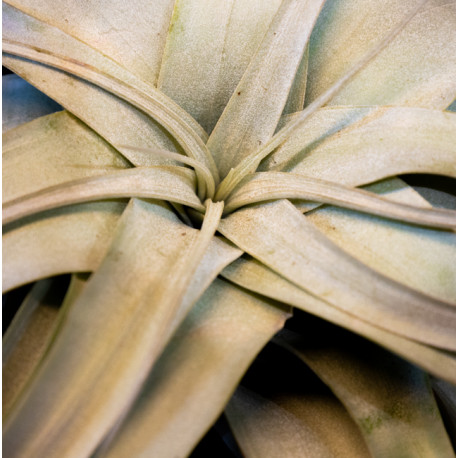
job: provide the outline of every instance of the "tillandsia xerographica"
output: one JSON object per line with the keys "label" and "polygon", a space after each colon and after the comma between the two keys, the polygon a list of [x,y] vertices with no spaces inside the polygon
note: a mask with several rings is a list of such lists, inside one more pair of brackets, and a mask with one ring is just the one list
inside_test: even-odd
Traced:
{"label": "tillandsia xerographica", "polygon": [[455,217],[453,197],[438,191],[421,195],[398,176],[424,174],[455,178],[455,114],[450,107],[455,98],[455,2],[447,0],[131,0],[8,0],[3,3],[3,64],[14,73],[3,78],[3,290],[7,292],[32,284],[4,336],[4,454],[10,457],[156,457],[201,456],[195,447],[210,428],[222,441],[214,456],[281,457],[454,457],[446,424],[453,418],[455,370]]}

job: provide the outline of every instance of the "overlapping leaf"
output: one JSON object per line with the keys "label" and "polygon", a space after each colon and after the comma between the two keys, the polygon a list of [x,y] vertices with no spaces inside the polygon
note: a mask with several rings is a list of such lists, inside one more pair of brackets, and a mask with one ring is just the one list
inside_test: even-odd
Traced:
{"label": "overlapping leaf", "polygon": [[287,1],[283,2],[253,59],[235,90],[208,141],[208,146],[214,156],[223,177],[254,149],[265,143],[272,135],[283,111],[297,69],[304,53],[306,44],[323,2],[322,0]]}
{"label": "overlapping leaf", "polygon": [[218,416],[251,361],[275,332],[281,328],[288,315],[287,310],[280,308],[221,280],[216,280],[206,292],[175,335],[148,379],[140,396],[124,422],[96,456],[121,457],[131,454],[138,456],[185,456]]}
{"label": "overlapping leaf", "polygon": [[273,170],[286,171],[329,180],[348,185],[359,186],[403,173],[426,173],[450,176],[455,176],[455,139],[456,119],[454,114],[441,111],[407,107],[327,107],[319,110],[269,157],[261,164],[260,171]]}
{"label": "overlapping leaf", "polygon": [[[455,310],[447,302],[424,295],[378,274],[345,253],[324,236],[291,205],[285,201],[279,201],[274,203],[245,209],[231,215],[220,223],[220,231],[230,240],[297,285],[316,296],[324,298],[336,306],[367,321],[404,336],[432,345],[447,349],[454,349],[454,322]],[[398,303],[404,303],[402,308],[398,307]]]}
{"label": "overlapping leaf", "polygon": [[231,281],[249,290],[286,303],[361,335],[371,340],[441,378],[455,384],[456,376],[456,362],[453,356],[441,351],[392,333],[378,326],[364,321],[364,317],[360,318],[348,313],[333,305],[308,293],[268,268],[257,260],[240,258],[222,271],[222,275]]}
{"label": "overlapping leaf", "polygon": [[[361,458],[370,456],[364,440],[355,423],[342,405],[330,391],[326,389],[306,367],[288,357],[285,351],[283,357],[289,364],[289,370],[281,364],[286,380],[294,377],[294,381],[256,383],[249,389],[242,385],[238,388],[225,409],[225,414],[245,457],[270,457],[285,456],[296,457],[311,456],[323,458],[336,456]],[[261,372],[263,376],[275,379],[275,369],[271,367],[271,371]],[[254,367],[261,363],[256,361]],[[260,392],[253,391],[256,387]],[[278,364],[277,360],[272,358]]]}
{"label": "overlapping leaf", "polygon": [[[455,39],[452,25],[455,21],[455,2],[433,0],[425,4],[423,8],[395,40],[344,89],[332,101],[332,105],[404,105],[444,109],[455,99],[455,72],[454,51]],[[334,0],[327,3],[318,21],[311,40],[310,49],[308,89],[306,97],[306,105],[315,99],[343,74],[383,37],[387,30],[406,15],[406,3],[401,0],[390,0],[383,5],[383,9],[377,0],[347,2],[339,0]],[[409,2],[409,8],[422,2],[421,1]]]}
{"label": "overlapping leaf", "polygon": [[277,0],[273,0],[267,3],[260,0],[245,2],[241,0],[221,1],[204,1],[194,2],[187,0],[178,0],[175,4],[160,71],[158,87],[177,102],[188,112],[210,133],[216,123],[261,41],[281,2]]}
{"label": "overlapping leaf", "polygon": [[346,407],[357,423],[364,436],[372,455],[383,457],[416,455],[454,457],[454,452],[439,416],[439,412],[426,376],[416,368],[386,352],[369,344],[348,346],[348,338],[347,344],[338,348],[317,343],[317,348],[311,350],[299,336],[285,332],[278,340],[289,348],[308,364],[329,386]]}
{"label": "overlapping leaf", "polygon": [[[203,232],[199,239],[196,231],[185,226],[165,206],[132,201],[129,212],[124,214],[113,243],[107,255],[81,295],[75,302],[47,358],[19,406],[12,414],[5,425],[9,439],[3,444],[12,456],[33,452],[49,456],[76,455],[90,452],[113,425],[113,421],[129,407],[147,374],[150,366],[157,357],[185,312],[202,293],[209,283],[226,264],[241,253],[223,242],[215,241],[205,257],[201,247],[197,253],[194,247],[199,247],[203,236],[211,241],[211,233]],[[198,282],[197,287],[190,287],[189,293],[182,295],[172,282],[175,269],[182,274],[183,288],[187,288],[190,280],[195,277]],[[198,272],[194,275],[193,263],[198,263],[204,274]],[[46,410],[46,422],[37,422],[36,415],[42,416]],[[188,254],[175,260],[179,252],[184,252],[190,247]],[[67,383],[68,373],[74,374],[72,384]],[[80,351],[74,352],[75,341]],[[120,389],[125,394],[119,397]]]}

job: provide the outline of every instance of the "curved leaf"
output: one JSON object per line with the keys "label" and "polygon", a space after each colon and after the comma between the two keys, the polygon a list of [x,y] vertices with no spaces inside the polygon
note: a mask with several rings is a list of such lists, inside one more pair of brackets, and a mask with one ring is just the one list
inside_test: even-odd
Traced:
{"label": "curved leaf", "polygon": [[324,393],[308,392],[306,385],[300,393],[286,393],[282,396],[265,397],[240,386],[232,397],[225,410],[226,416],[238,442],[247,458],[276,458],[280,456],[299,458],[307,456],[319,458],[329,458],[338,456],[344,458],[369,458],[369,453],[363,438],[354,422],[334,396]]}
{"label": "curved leaf", "polygon": [[[112,0],[108,2],[97,0],[90,0],[83,3],[64,0],[57,6],[54,1],[42,0],[6,0],[7,3],[29,15],[37,18],[43,22],[57,28],[96,49],[120,64],[145,81],[155,85],[159,71],[169,23],[173,7],[174,0],[138,1],[127,5],[123,0]],[[135,29],[131,30],[126,24],[135,24]]]}
{"label": "curved leaf", "polygon": [[[176,147],[162,128],[158,126],[143,114],[145,103],[151,107],[161,119],[160,123],[165,122],[187,151],[192,142],[191,150],[195,152],[206,149],[202,139],[206,139],[206,135],[195,121],[183,110],[161,92],[136,77],[100,53],[74,38],[11,7],[4,5],[4,42],[17,43],[11,49],[22,49],[28,56],[40,60],[46,58],[47,63],[63,66],[65,71],[76,71],[80,77],[94,76],[91,82],[102,86],[110,92],[116,86],[125,88],[120,92],[115,89],[116,94],[122,98],[128,98],[129,104],[93,86],[66,74],[47,67],[11,57],[4,58],[4,64],[12,67],[14,71],[59,102],[89,125],[112,144],[128,144],[134,146],[163,148],[174,151]],[[212,160],[208,153],[204,153],[203,162],[212,165]],[[67,56],[67,60],[57,58],[51,59],[51,55]],[[38,49],[47,50],[46,54],[32,51]],[[133,109],[130,103],[134,104],[140,111]],[[147,115],[153,114],[146,107]],[[213,166],[212,173],[217,174]],[[77,62],[84,62],[82,66]]]}
{"label": "curved leaf", "polygon": [[[392,43],[330,102],[334,105],[406,105],[440,109],[444,109],[455,99],[455,60],[450,57],[455,55],[455,2],[432,8],[429,1]],[[355,63],[398,21],[405,15],[406,2],[399,0],[389,0],[382,5],[376,0],[360,0],[349,2],[334,0],[327,3],[320,16],[311,38],[308,89],[306,97],[306,105],[315,99],[329,87]],[[416,0],[408,5],[421,3]]]}
{"label": "curved leaf", "polygon": [[143,390],[125,421],[111,438],[105,443],[99,456],[109,457],[142,456],[187,456],[200,438],[220,414],[240,378],[256,355],[273,335],[282,327],[285,320],[289,315],[286,311],[239,288],[220,280],[215,280],[190,313],[173,338],[148,379]]}
{"label": "curved leaf", "polygon": [[359,186],[392,176],[407,173],[422,173],[437,174],[454,177],[456,173],[455,164],[456,122],[455,114],[434,110],[406,107],[326,107],[315,112],[307,122],[291,136],[270,156],[264,160],[259,169],[261,171],[273,170],[297,173],[348,185]]}
{"label": "curved leaf", "polygon": [[385,49],[399,34],[412,19],[427,0],[422,0],[419,4],[409,10],[408,14],[404,15],[402,19],[371,49],[354,65],[351,66],[340,78],[293,119],[292,119],[272,137],[271,137],[261,146],[249,152],[228,172],[222,183],[215,197],[224,199],[243,178],[246,174],[253,173],[257,169],[261,161],[268,156],[290,136],[302,126],[316,111],[327,103],[347,85],[362,69]]}
{"label": "curved leaf", "polygon": [[3,266],[3,292],[27,283],[55,275],[74,272],[88,272],[96,269],[105,254],[113,236],[113,232],[125,207],[125,203],[113,201],[77,205],[61,209],[53,210],[45,214],[25,219],[19,223],[10,225],[3,228],[3,250],[2,254]]}
{"label": "curved leaf", "polygon": [[84,178],[68,182],[38,191],[4,203],[3,208],[3,224],[7,224],[17,220],[43,211],[73,204],[113,198],[130,197],[156,198],[187,205],[199,211],[206,209],[195,194],[194,173],[188,169],[174,166],[165,167],[157,166],[156,167],[144,168],[139,167],[103,175]]}
{"label": "curved leaf", "polygon": [[456,362],[455,358],[441,351],[395,334],[360,319],[334,306],[322,299],[317,298],[303,290],[254,259],[248,259],[240,258],[224,269],[221,274],[225,278],[236,284],[255,292],[298,308],[360,335],[376,343],[410,361],[429,372],[452,383],[456,382]]}
{"label": "curved leaf", "polygon": [[219,231],[235,244],[303,289],[345,311],[371,323],[395,333],[421,342],[447,349],[453,349],[455,345],[455,309],[446,302],[425,295],[377,273],[362,263],[348,255],[317,230],[302,214],[286,201],[279,201],[274,203],[261,205],[239,211],[221,221]]}
{"label": "curved leaf", "polygon": [[291,1],[287,0],[282,3],[269,28],[262,42],[230,99],[209,138],[207,145],[214,157],[222,176],[224,176],[253,150],[266,142],[272,135],[283,111],[285,104],[315,21],[322,6],[324,0],[309,0]]}
{"label": "curved leaf", "polygon": [[[202,140],[185,120],[186,116],[180,116],[181,109],[170,100],[165,100],[163,95],[158,91],[152,91],[151,88],[146,92],[92,66],[80,61],[65,56],[61,56],[47,49],[4,39],[3,44],[4,52],[42,63],[79,77],[127,101],[156,120],[168,130],[177,140],[187,154],[194,159],[201,161],[211,172],[215,182],[219,182],[218,171],[210,154]],[[198,174],[199,194],[202,199],[205,195],[205,180]]]}
{"label": "curved leaf", "polygon": [[308,364],[317,375],[327,384],[346,407],[359,426],[373,456],[388,457],[400,456],[453,457],[454,453],[443,424],[432,392],[425,374],[418,369],[371,344],[357,341],[357,345],[348,346],[350,338],[343,344],[339,342],[338,347],[317,343],[312,349],[299,336],[285,332],[277,341],[283,343]]}
{"label": "curved leaf", "polygon": [[[184,288],[194,276],[194,269],[186,269],[188,264],[195,266],[204,255],[198,231],[191,229],[179,222],[172,212],[161,205],[132,200],[121,221],[109,252],[69,312],[65,322],[38,374],[5,424],[4,446],[10,456],[21,456],[29,454],[52,456],[79,456],[90,453],[133,401],[155,359],[158,357],[171,333],[180,323],[174,319],[177,312],[179,317],[194,303],[221,269],[241,253],[227,246],[223,257],[219,247],[219,255],[203,261],[201,270],[210,272],[210,276],[195,275],[199,284],[190,287],[188,294],[178,295],[181,288],[174,290],[174,269],[181,265],[186,273]],[[211,235],[204,224],[203,237],[214,246]],[[176,263],[177,254],[188,247],[188,253]],[[168,286],[165,290],[160,287],[165,279]],[[177,274],[184,271],[180,266]],[[75,344],[80,351],[75,352]]]}
{"label": "curved leaf", "polygon": [[416,207],[393,202],[363,190],[343,186],[332,182],[290,173],[280,172],[263,172],[247,176],[234,190],[227,200],[225,209],[228,213],[245,205],[271,200],[277,200],[281,198],[307,200],[334,205],[405,222],[441,228],[452,229],[456,227],[456,213],[450,210]]}
{"label": "curved leaf", "polygon": [[[455,302],[456,295],[455,288],[456,266],[455,250],[456,238],[454,234],[436,230],[411,226],[347,210],[334,208],[322,208],[307,214],[307,219],[342,249],[380,273],[425,293],[449,302]],[[372,186],[369,190],[383,195],[397,202],[426,207],[430,205],[412,189],[408,187],[399,179],[392,179]]]}

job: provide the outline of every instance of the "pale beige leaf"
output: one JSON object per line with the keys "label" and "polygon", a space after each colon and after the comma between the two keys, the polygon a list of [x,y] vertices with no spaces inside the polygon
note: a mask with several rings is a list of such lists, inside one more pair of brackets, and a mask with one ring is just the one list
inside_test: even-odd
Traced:
{"label": "pale beige leaf", "polygon": [[42,116],[61,110],[61,107],[55,102],[29,84],[24,80],[13,74],[2,76],[2,131],[4,132],[36,118]]}
{"label": "pale beige leaf", "polygon": [[62,279],[47,279],[37,282],[33,287],[18,311],[3,338],[3,384],[2,388],[3,398],[3,415],[8,416],[22,390],[29,383],[48,348],[52,343],[53,338],[64,320],[67,310],[70,305],[81,292],[85,284],[85,274],[81,275],[73,275],[64,299],[62,287]]}
{"label": "pale beige leaf", "polygon": [[94,132],[69,113],[64,111],[40,118],[28,124],[7,132],[3,137],[3,201],[9,201],[44,188],[56,185],[66,181],[107,173],[130,167],[129,163],[114,149]]}
{"label": "pale beige leaf", "polygon": [[415,7],[410,9],[408,13],[373,47],[358,61],[353,65],[332,85],[311,103],[293,119],[292,119],[272,137],[265,142],[260,144],[261,146],[249,152],[227,172],[227,175],[222,182],[220,188],[215,197],[222,199],[226,198],[233,189],[247,174],[252,173],[257,169],[261,161],[269,155],[308,120],[308,118],[332,99],[337,94],[370,62],[393,41],[424,5],[428,0],[422,0]]}
{"label": "pale beige leaf", "polygon": [[[423,292],[449,302],[455,302],[456,252],[456,238],[453,234],[435,230],[411,226],[356,213],[350,210],[326,208],[322,208],[311,213],[307,213],[307,217],[320,231],[324,233],[345,251],[386,276]],[[392,178],[369,186],[365,188],[389,199],[401,203],[428,208],[432,208],[428,201],[398,178]],[[439,207],[455,209],[455,200],[442,195],[437,203]],[[318,204],[308,204],[298,201],[295,205],[303,211],[307,212],[316,208]],[[429,189],[425,197],[432,194]]]}
{"label": "pale beige leaf", "polygon": [[[215,182],[219,181],[218,171],[211,155],[201,138],[188,121],[189,116],[181,108],[159,91],[151,87],[145,89],[135,84],[130,84],[95,66],[89,65],[72,57],[59,55],[51,49],[37,47],[33,45],[9,39],[3,39],[3,46],[4,52],[44,64],[71,74],[97,86],[99,89],[103,89],[140,109],[142,111],[161,124],[176,140],[183,148],[186,154],[193,158],[202,162],[211,172]],[[198,175],[199,195],[202,199],[206,196],[213,197],[205,189],[205,184]]]}
{"label": "pale beige leaf", "polygon": [[[255,55],[280,1],[154,1],[86,0],[82,2],[39,0],[6,0],[26,13],[7,5],[4,10],[5,64],[61,103],[82,121],[66,113],[46,119],[59,121],[58,129],[45,132],[47,120],[36,121],[28,134],[21,128],[10,131],[7,144],[15,146],[6,152],[6,201],[75,179],[85,186],[101,175],[107,186],[112,170],[131,167],[114,148],[136,166],[147,165],[162,171],[181,170],[186,176],[178,186],[198,211],[161,201],[128,200],[75,204],[6,225],[4,239],[4,288],[65,272],[94,271],[86,287],[71,291],[42,365],[28,372],[26,386],[5,422],[4,452],[13,458],[106,456],[187,457],[218,416],[251,361],[289,316],[276,300],[293,305],[367,337],[450,382],[455,376],[454,350],[453,235],[325,207],[301,215],[305,207],[285,201],[243,209],[220,221],[223,202],[240,178],[249,173],[271,152],[262,167],[289,169],[304,167],[315,177],[356,186],[403,172],[437,173],[453,176],[453,115],[438,111],[448,105],[454,84],[452,19],[455,5],[449,0],[431,0],[407,27],[406,15],[420,4],[388,0],[385,8],[374,0],[355,0],[356,9],[340,0],[327,0],[323,12],[342,14],[342,19],[321,15],[312,39],[323,36],[323,62],[334,52],[338,73],[322,74],[310,85],[321,64],[315,40],[310,49],[313,73],[307,82],[308,54],[303,52],[323,0],[285,0],[279,12],[302,7],[304,15],[291,14],[291,21],[268,34]],[[301,428],[314,414],[324,437],[340,432],[337,413],[284,398],[278,405],[296,417],[290,430],[283,425],[267,437],[271,442],[276,433],[303,435]],[[171,198],[174,173],[156,181],[148,169],[120,171],[130,189],[127,194],[113,193],[113,180],[99,198],[137,194],[141,174],[150,197]],[[232,174],[214,197],[220,176],[206,145],[207,135],[198,122],[210,131],[232,95],[222,119],[222,138],[214,140],[215,151],[228,145],[227,157],[254,154],[233,173],[237,161],[224,166]],[[442,428],[428,424],[434,409],[430,392],[415,399],[427,410],[423,421],[413,414],[414,436],[425,449],[439,437],[431,456],[449,456]],[[306,109],[273,138],[274,130],[283,110],[302,109],[305,86],[313,88]],[[386,457],[396,457],[403,452],[402,433],[409,434],[408,426],[401,425],[385,443],[376,436],[374,450],[400,442]],[[395,401],[404,394],[402,382],[385,387],[387,374],[374,382],[378,397],[392,389]],[[392,201],[431,208],[409,188]],[[348,429],[334,442],[331,455],[342,456]],[[80,202],[82,188],[75,188],[59,204]],[[341,97],[346,108],[316,109]],[[427,108],[373,107],[380,103],[418,105]],[[395,181],[380,184],[390,199]],[[405,30],[381,52],[397,27]],[[176,167],[180,154],[192,159],[180,161],[196,171]],[[275,442],[261,457],[291,442]],[[259,260],[240,259],[242,248]],[[355,107],[367,96],[371,106]],[[216,278],[224,270],[231,283]],[[153,150],[168,151],[161,156],[144,152]],[[213,235],[216,228],[227,238]],[[285,44],[273,47],[283,36]]]}
{"label": "pale beige leaf", "polygon": [[297,199],[333,205],[380,216],[409,223],[454,230],[456,226],[456,213],[451,210],[417,207],[391,202],[365,190],[343,186],[336,183],[296,174],[283,172],[261,172],[246,176],[234,190],[226,202],[225,211],[229,213],[239,208],[251,204],[271,200],[276,200],[284,198],[291,199]]}
{"label": "pale beige leaf", "polygon": [[125,207],[125,202],[106,202],[83,204],[77,206],[54,210],[42,215],[26,219],[18,224],[13,224],[3,228],[3,250],[2,254],[3,266],[3,292],[14,288],[33,281],[55,275],[73,272],[85,272],[95,270],[105,254],[111,240],[119,218]]}
{"label": "pale beige leaf", "polygon": [[3,224],[7,224],[28,216],[44,211],[74,204],[100,200],[126,197],[155,198],[186,205],[203,212],[205,208],[195,193],[195,172],[183,167],[169,166],[155,166],[151,167],[138,167],[62,183],[3,203],[2,218]]}
{"label": "pale beige leaf", "polygon": [[[54,69],[10,56],[4,56],[4,63],[77,116],[112,144],[126,144],[143,147],[157,147],[175,151],[179,148],[166,131],[142,112],[123,101],[90,84]],[[180,122],[189,126],[191,136],[199,143],[201,136],[205,141],[206,135],[197,123],[185,112],[151,85],[139,79],[125,69],[90,47],[55,28],[26,15],[4,4],[3,21],[4,40],[11,40],[30,47],[47,49],[51,52],[68,56],[75,61],[86,62],[88,72],[92,65],[97,71],[118,79],[124,84],[151,95],[162,103],[174,106],[171,111],[179,111]]]}
{"label": "pale beige leaf", "polygon": [[267,398],[240,386],[232,397],[225,410],[229,423],[242,450],[247,458],[272,458],[283,457],[300,458],[308,456],[319,458],[345,457],[352,458],[369,458],[370,454],[356,425],[342,406],[331,394],[308,392],[306,385],[301,393],[286,393],[282,396],[274,395]]}
{"label": "pale beige leaf", "polygon": [[130,155],[134,154],[137,158],[140,157],[142,163],[152,162],[148,166],[154,165],[154,161],[157,157],[167,159],[181,165],[183,164],[191,166],[195,171],[197,176],[200,176],[205,183],[208,194],[213,195],[215,191],[215,183],[209,169],[203,164],[197,160],[187,156],[165,150],[146,148],[131,147],[127,145],[116,145],[116,147],[122,151],[128,150]]}
{"label": "pale beige leaf", "polygon": [[[215,243],[214,236],[222,215],[224,202],[213,203],[209,198],[205,203],[205,214],[202,224],[189,248],[182,250],[179,258],[174,261],[171,267],[174,275],[167,275],[158,286],[152,289],[147,300],[158,304],[166,303],[168,308],[161,323],[161,328],[158,333],[159,346],[162,350],[169,339],[187,314],[194,303],[211,283],[222,268],[221,264],[225,265],[242,254],[240,250],[228,248],[230,260],[219,259],[211,251],[210,244]],[[211,266],[208,272],[205,258],[207,253],[214,256],[212,260],[216,260],[217,266]],[[197,271],[199,275],[195,275]]]}
{"label": "pale beige leaf", "polygon": [[145,81],[131,72],[129,67],[122,66],[105,54],[75,38],[67,33],[40,20],[8,5],[4,3],[3,8],[4,40],[12,41],[38,48],[43,48],[62,56],[67,56],[76,61],[84,62],[84,66],[97,68],[101,73],[110,75],[159,99],[165,104],[170,103],[179,113],[185,122],[189,124],[202,139],[206,140],[207,136],[198,123],[188,113],[181,109],[152,84]]}
{"label": "pale beige leaf", "polygon": [[48,279],[39,282],[34,285],[16,313],[3,338],[2,345],[2,405],[4,414],[7,415],[28,379],[37,365],[50,339],[58,314],[58,305],[53,301],[52,286],[52,280]]}
{"label": "pale beige leaf", "polygon": [[321,233],[292,205],[285,200],[241,210],[222,220],[219,228],[220,232],[239,247],[306,291],[366,321],[403,336],[428,344],[447,349],[453,349],[455,345],[455,310],[448,303],[436,298],[430,297],[379,274],[343,251]]}
{"label": "pale beige leaf", "polygon": [[348,338],[345,343],[339,342],[338,347],[318,342],[311,348],[307,341],[297,334],[284,332],[276,342],[283,343],[308,364],[312,369],[331,389],[346,407],[358,424],[373,456],[382,457],[414,456],[431,457],[451,457],[455,456],[443,424],[426,375],[418,369],[371,344],[357,341],[352,345]]}
{"label": "pale beige leaf", "polygon": [[226,175],[232,167],[236,165],[253,150],[266,142],[272,135],[283,111],[292,84],[303,55],[310,34],[324,0],[307,0],[291,1],[287,0],[282,3],[269,28],[261,44],[236,88],[209,139],[207,144],[213,155],[222,176]]}
{"label": "pale beige leaf", "polygon": [[303,110],[305,98],[308,70],[309,46],[309,42],[308,42],[305,50],[290,91],[288,98],[283,111],[283,115],[297,112]]}
{"label": "pale beige leaf", "polygon": [[[37,120],[31,124],[4,135],[3,164],[3,183],[4,199],[9,200],[43,188],[74,179],[107,173],[131,166],[128,162],[114,149],[94,132],[67,112],[63,112]],[[192,165],[205,182],[210,193],[214,191],[214,183],[211,174],[205,166],[186,156],[176,153],[153,149],[123,147],[116,145],[117,149],[123,152],[124,156],[130,157],[133,150],[143,154],[135,154],[135,164],[154,165],[165,156],[165,162]],[[42,174],[37,174],[36,170],[47,170]]]}
{"label": "pale beige leaf", "polygon": [[[156,84],[173,6],[173,0],[139,1],[128,3],[121,0],[92,0],[84,2],[76,2],[69,0],[65,0],[57,5],[53,1],[43,0],[7,0],[7,3],[59,29],[96,49],[125,67],[145,81]],[[136,24],[132,29],[127,24]]]}
{"label": "pale beige leaf", "polygon": [[456,114],[435,110],[405,107],[327,107],[316,111],[304,125],[292,135],[270,156],[264,160],[259,169],[260,171],[277,170],[292,172],[354,186],[359,186],[402,173],[426,173],[455,176]]}
{"label": "pale beige leaf", "polygon": [[[179,323],[170,321],[169,293],[159,287],[166,280],[173,299],[175,294],[170,288],[173,283],[177,254],[190,247],[189,256],[193,255],[195,243],[199,246],[199,232],[182,224],[171,211],[162,205],[132,200],[119,225],[112,245],[102,263],[70,310],[63,326],[39,372],[7,422],[4,446],[10,456],[78,456],[89,454],[132,402],[141,386],[154,360],[162,349],[166,338]],[[223,267],[240,255],[240,251],[219,240],[212,241],[205,235],[211,246],[198,268],[211,273],[205,277],[196,272],[197,285],[190,285],[188,293],[179,298],[180,311],[190,307]],[[194,260],[183,257],[179,263],[196,262],[204,254],[200,248]],[[149,300],[152,292],[161,296],[163,300],[154,304]],[[189,279],[195,272],[191,269],[185,273]]]}
{"label": "pale beige leaf", "polygon": [[[454,234],[436,230],[417,227],[389,221],[343,209],[323,208],[308,214],[306,218],[342,249],[380,273],[425,293],[449,302],[455,302],[456,255],[455,251],[456,239]],[[371,186],[369,189],[397,202],[426,207],[430,205],[412,189],[408,187],[399,179],[393,179]]]}
{"label": "pale beige leaf", "polygon": [[[90,85],[76,80],[71,76],[44,66],[38,66],[30,62],[3,55],[3,65],[8,67],[55,100],[92,128],[111,144],[121,144],[128,143],[133,146],[158,147],[175,150],[174,142],[166,134],[163,130],[144,114],[130,105]],[[50,43],[56,45],[69,42],[67,47],[74,51],[77,45],[81,54],[87,58],[98,54],[84,44],[73,39],[62,32],[30,17],[4,4],[3,9],[3,34],[4,38],[28,40],[36,45]]]}
{"label": "pale beige leaf", "polygon": [[198,1],[178,0],[175,5],[160,72],[158,87],[173,99],[188,112],[210,133],[216,123],[264,36],[281,2],[277,0],[266,1],[254,0],[247,2],[243,0],[202,0]]}
{"label": "pale beige leaf", "polygon": [[310,313],[367,338],[410,361],[436,376],[454,383],[456,379],[456,363],[455,358],[441,351],[395,334],[360,319],[333,306],[324,300],[316,298],[279,275],[256,260],[240,258],[232,263],[221,272],[223,277],[249,290],[288,304]]}
{"label": "pale beige leaf", "polygon": [[[428,2],[392,43],[331,101],[333,105],[406,105],[440,109],[444,109],[455,99],[455,62],[453,58],[455,54],[455,2],[432,8]],[[387,31],[406,14],[406,7],[420,3],[417,0],[408,4],[401,0],[389,0],[382,5],[376,0],[360,0],[349,2],[335,0],[327,3],[320,16],[311,38],[310,51],[308,89],[306,97],[306,105],[314,100],[336,81],[385,35]]]}
{"label": "pale beige leaf", "polygon": [[215,280],[190,313],[171,341],[149,377],[144,389],[126,420],[99,456],[114,457],[136,456],[141,457],[159,456],[164,458],[188,455],[199,440],[220,414],[239,380],[257,354],[267,342],[282,326],[289,314],[284,310],[221,280]]}

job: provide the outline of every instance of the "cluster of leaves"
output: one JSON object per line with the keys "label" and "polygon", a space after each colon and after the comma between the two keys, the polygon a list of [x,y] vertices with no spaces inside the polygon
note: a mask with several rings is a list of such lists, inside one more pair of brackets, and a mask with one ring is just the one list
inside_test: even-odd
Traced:
{"label": "cluster of leaves", "polygon": [[[455,370],[454,211],[434,206],[400,178],[399,174],[418,173],[455,177],[455,114],[447,109],[455,98],[454,26],[455,4],[449,0],[409,1],[386,0],[302,0],[171,0],[99,1],[6,0],[3,4],[3,63],[16,74],[4,77],[3,220],[4,292],[33,283],[4,337],[4,452],[10,457],[172,457],[189,455],[210,427],[227,445],[227,453],[252,457],[347,457],[455,456],[443,420],[453,422]],[[450,196],[434,192],[432,201],[450,208]]]}

